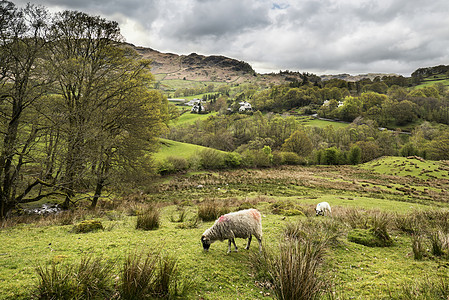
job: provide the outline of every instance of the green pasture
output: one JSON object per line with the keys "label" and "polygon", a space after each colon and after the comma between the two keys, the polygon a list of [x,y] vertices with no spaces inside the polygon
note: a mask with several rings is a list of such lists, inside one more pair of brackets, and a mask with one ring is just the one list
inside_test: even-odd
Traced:
{"label": "green pasture", "polygon": [[407,177],[412,177],[426,180],[427,179],[435,178],[442,179],[449,179],[449,169],[442,164],[441,162],[437,161],[421,160],[417,158],[393,157],[384,157],[364,164],[359,167],[371,170],[380,174]]}
{"label": "green pasture", "polygon": [[[330,279],[336,299],[390,299],[391,295],[400,295],[403,287],[425,279],[434,280],[449,277],[446,258],[426,257],[422,260],[414,260],[410,236],[396,229],[391,220],[389,232],[393,240],[393,246],[381,248],[364,246],[348,241],[347,234],[350,228],[341,221],[349,208],[362,212],[361,217],[372,211],[379,211],[392,216],[410,214],[420,211],[437,209],[443,211],[449,209],[447,201],[449,188],[447,164],[431,161],[423,161],[413,158],[386,157],[358,166],[317,166],[311,167],[295,166],[265,169],[245,169],[172,175],[160,183],[156,179],[153,192],[145,195],[146,201],[161,204],[161,223],[159,229],[146,231],[136,229],[136,216],[132,213],[138,204],[131,204],[94,211],[81,211],[70,226],[46,217],[34,222],[0,227],[2,241],[0,248],[0,299],[29,299],[37,280],[36,266],[49,266],[53,262],[60,265],[77,263],[82,257],[89,256],[101,257],[116,261],[116,267],[111,279],[118,276],[125,257],[131,253],[161,252],[176,257],[181,279],[191,282],[187,299],[275,299],[273,290],[263,287],[252,263],[258,252],[257,241],[253,240],[250,251],[243,250],[246,240],[235,239],[240,251],[226,254],[227,242],[215,242],[208,253],[203,251],[200,242],[201,235],[213,222],[199,222],[193,226],[184,226],[194,221],[199,204],[213,200],[231,210],[236,210],[243,205],[255,207],[261,211],[264,234],[264,247],[275,249],[282,240],[282,233],[287,224],[332,221],[339,230],[338,242],[328,248],[320,271]],[[103,223],[104,230],[76,235],[72,230],[74,225],[85,219],[97,219]],[[176,155],[190,151],[194,153],[196,149],[186,150],[190,145],[164,140],[167,148],[160,152]],[[333,210],[333,217],[315,217],[314,208],[321,201],[329,201]],[[183,210],[186,214],[185,220],[180,222],[175,221]],[[405,190],[415,187],[420,193],[409,193]],[[285,208],[285,212],[274,211],[280,206]]]}
{"label": "green pasture", "polygon": [[157,161],[161,161],[166,158],[172,156],[181,157],[187,159],[201,151],[209,148],[197,145],[186,143],[179,142],[161,138],[160,141],[161,146],[157,153],[153,154],[154,159]]}
{"label": "green pasture", "polygon": [[304,124],[307,126],[313,126],[317,127],[324,128],[328,126],[332,126],[335,128],[343,128],[348,126],[350,124],[348,123],[340,122],[324,120],[317,119],[313,119]]}
{"label": "green pasture", "polygon": [[440,83],[444,85],[445,86],[449,86],[449,79],[447,75],[443,74],[438,74],[440,75],[436,75],[428,77],[424,79],[423,79],[422,83],[414,87],[414,89],[417,89],[422,88],[428,86],[434,85]]}
{"label": "green pasture", "polygon": [[217,114],[217,112],[205,114],[201,114],[191,113],[188,111],[179,116],[176,120],[172,121],[172,125],[176,126],[189,125],[194,123],[198,120],[202,121],[207,119],[209,117]]}

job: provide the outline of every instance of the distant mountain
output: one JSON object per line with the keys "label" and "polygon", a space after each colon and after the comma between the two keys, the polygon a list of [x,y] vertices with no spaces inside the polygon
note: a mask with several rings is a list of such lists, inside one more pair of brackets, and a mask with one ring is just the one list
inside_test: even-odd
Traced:
{"label": "distant mountain", "polygon": [[275,83],[279,84],[296,80],[301,81],[300,73],[296,72],[286,72],[267,74],[257,74],[249,63],[235,59],[217,55],[207,56],[192,53],[188,55],[181,55],[170,53],[163,53],[150,48],[141,47],[130,45],[144,58],[153,60],[151,72],[155,75],[164,75],[163,80],[179,79],[183,80],[223,82],[234,83],[252,82],[267,83]]}
{"label": "distant mountain", "polygon": [[324,81],[334,79],[339,79],[351,82],[355,82],[363,79],[367,79],[367,78],[372,80],[377,77],[390,76],[398,76],[398,74],[390,73],[389,74],[385,73],[367,73],[369,74],[365,74],[353,75],[347,74],[327,75],[321,75],[320,78]]}
{"label": "distant mountain", "polygon": [[[193,53],[186,55],[181,55],[170,53],[163,53],[153,49],[128,44],[133,47],[142,57],[153,60],[151,72],[155,75],[161,75],[162,80],[169,80],[176,79],[198,81],[207,81],[236,83],[251,82],[280,84],[295,81],[302,81],[302,73],[287,71],[277,73],[263,74],[256,73],[249,63],[235,59],[219,55],[206,56]],[[397,74],[371,73],[366,74],[354,75],[347,74],[327,75],[318,76],[324,81],[337,78],[342,80],[354,82],[366,78],[373,79],[378,76],[392,76]]]}
{"label": "distant mountain", "polygon": [[230,82],[235,81],[242,77],[247,78],[257,74],[248,63],[223,56],[211,55],[213,56],[205,56],[194,53],[187,55],[179,55],[171,53],[162,53],[150,48],[138,47],[134,47],[137,52],[145,58],[153,60],[152,68],[151,70],[153,74],[166,74],[165,79],[182,79],[198,81],[223,81]]}

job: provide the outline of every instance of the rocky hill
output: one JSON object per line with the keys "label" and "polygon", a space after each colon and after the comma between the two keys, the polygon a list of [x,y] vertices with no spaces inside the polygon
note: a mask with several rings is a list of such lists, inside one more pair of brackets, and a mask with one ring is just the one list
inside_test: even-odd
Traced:
{"label": "rocky hill", "polygon": [[281,74],[257,74],[251,66],[246,62],[235,59],[217,55],[207,56],[192,53],[188,55],[181,55],[170,53],[163,53],[150,48],[139,47],[131,45],[142,57],[153,60],[151,72],[164,80],[176,79],[198,81],[207,81],[235,83],[252,82],[267,83],[275,83],[277,84],[294,80],[300,80],[300,74],[293,72]]}
{"label": "rocky hill", "polygon": [[[159,80],[172,80],[177,79],[204,82],[210,81],[215,82],[240,83],[251,83],[280,84],[295,81],[302,81],[301,73],[288,71],[276,73],[264,74],[259,74],[246,62],[218,55],[206,56],[193,53],[186,55],[181,55],[170,53],[163,53],[153,49],[131,45],[142,57],[153,60],[151,72],[155,75],[158,75]],[[373,79],[378,76],[391,75],[396,75],[392,74],[369,73],[360,75],[341,74],[335,75],[326,75],[318,76],[324,81],[337,78],[347,81],[357,81],[366,78]]]}

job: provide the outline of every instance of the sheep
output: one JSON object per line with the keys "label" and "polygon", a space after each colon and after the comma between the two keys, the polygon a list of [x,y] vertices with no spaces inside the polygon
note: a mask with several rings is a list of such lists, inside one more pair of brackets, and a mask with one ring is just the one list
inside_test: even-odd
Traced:
{"label": "sheep", "polygon": [[249,239],[245,248],[247,251],[250,246],[252,235],[256,237],[259,243],[259,253],[262,249],[262,232],[261,215],[259,211],[255,209],[248,209],[226,214],[221,216],[215,221],[214,225],[206,230],[202,235],[201,240],[204,250],[208,251],[212,243],[218,240],[222,241],[228,238],[228,249],[227,253],[231,253],[231,243],[234,243],[235,251],[239,251],[235,243],[235,238],[245,238]]}
{"label": "sheep", "polygon": [[318,203],[316,207],[316,216],[320,215],[324,215],[323,216],[328,213],[332,216],[332,212],[329,203],[325,202],[320,202],[322,203]]}

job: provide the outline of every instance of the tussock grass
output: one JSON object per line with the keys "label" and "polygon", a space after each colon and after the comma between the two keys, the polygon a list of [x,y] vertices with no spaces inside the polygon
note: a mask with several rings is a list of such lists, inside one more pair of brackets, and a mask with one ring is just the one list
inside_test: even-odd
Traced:
{"label": "tussock grass", "polygon": [[112,298],[114,294],[113,279],[113,271],[115,262],[105,260],[101,258],[94,258],[90,256],[82,258],[78,265],[59,265],[54,262],[49,266],[37,266],[36,270],[39,280],[35,289],[34,296],[38,299],[103,299]]}
{"label": "tussock grass", "polygon": [[137,217],[136,229],[149,230],[154,230],[159,228],[160,224],[160,210],[156,206],[152,205],[146,207],[143,211],[138,214]]}
{"label": "tussock grass", "polygon": [[225,206],[217,201],[211,200],[206,200],[198,206],[198,218],[201,220],[206,222],[215,220],[220,216],[229,212],[230,212],[230,208]]}
{"label": "tussock grass", "polygon": [[177,259],[172,256],[163,256],[159,253],[155,254],[149,252],[146,254],[130,254],[126,258],[120,278],[119,291],[121,299],[172,299],[185,297],[191,282],[187,280],[182,281],[177,266]]}

